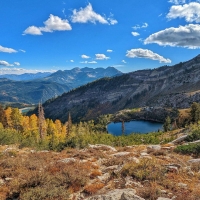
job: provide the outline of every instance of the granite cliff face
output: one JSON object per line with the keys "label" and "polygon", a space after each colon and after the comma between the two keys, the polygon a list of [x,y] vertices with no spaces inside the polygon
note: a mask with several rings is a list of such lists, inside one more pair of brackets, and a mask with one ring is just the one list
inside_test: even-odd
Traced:
{"label": "granite cliff face", "polygon": [[102,114],[112,113],[127,108],[150,106],[185,108],[190,106],[191,103],[195,101],[200,102],[200,54],[198,56],[189,61],[172,66],[165,66],[155,69],[141,70],[111,78],[104,78],[85,85],[63,95],[53,100],[48,101],[44,105],[45,112],[47,117],[55,119],[58,118],[63,121],[67,120],[68,112],[71,112],[72,117],[76,120],[92,119]]}

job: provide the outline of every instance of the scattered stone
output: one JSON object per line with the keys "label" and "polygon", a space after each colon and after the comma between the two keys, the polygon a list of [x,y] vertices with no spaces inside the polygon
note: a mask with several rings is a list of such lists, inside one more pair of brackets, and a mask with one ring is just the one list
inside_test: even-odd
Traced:
{"label": "scattered stone", "polygon": [[5,183],[3,179],[0,179],[0,186],[4,184]]}
{"label": "scattered stone", "polygon": [[172,200],[170,198],[160,197],[156,200]]}
{"label": "scattered stone", "polygon": [[193,164],[193,163],[197,164],[200,163],[200,159],[192,159],[188,161],[189,163]]}
{"label": "scattered stone", "polygon": [[147,147],[147,151],[148,150],[156,151],[161,150],[161,145],[148,145]]}
{"label": "scattered stone", "polygon": [[147,155],[148,156],[141,156],[141,158],[152,159],[152,157]]}
{"label": "scattered stone", "polygon": [[171,147],[163,147],[160,149],[165,150],[171,150]]}
{"label": "scattered stone", "polygon": [[178,167],[174,166],[167,166],[167,168],[168,172],[179,173]]}
{"label": "scattered stone", "polygon": [[121,157],[126,156],[130,154],[130,152],[117,152],[119,153],[112,154],[112,156],[119,157]]}
{"label": "scattered stone", "polygon": [[144,186],[139,182],[135,182],[132,177],[129,177],[129,176],[125,178],[126,183],[125,184],[126,187],[137,187],[140,188],[138,187],[142,188]]}
{"label": "scattered stone", "polygon": [[171,167],[177,167],[179,169],[182,167],[180,166],[182,165],[178,164],[172,163],[174,164],[169,164],[164,166]]}
{"label": "scattered stone", "polygon": [[99,144],[93,145],[89,144],[89,148],[97,149],[101,149],[104,148],[111,151],[117,152],[116,148],[113,147],[108,145]]}
{"label": "scattered stone", "polygon": [[75,162],[78,161],[74,158],[66,158],[59,161],[62,162],[67,163],[71,162]]}
{"label": "scattered stone", "polygon": [[84,200],[146,200],[136,195],[136,191],[133,189],[127,188],[129,189],[116,189],[108,192],[108,193],[100,195],[96,195],[92,197],[87,198]]}
{"label": "scattered stone", "polygon": [[10,181],[14,179],[12,178],[7,177],[6,179],[5,177],[5,181]]}
{"label": "scattered stone", "polygon": [[165,190],[160,190],[161,195],[162,194],[166,194],[168,192]]}
{"label": "scattered stone", "polygon": [[185,189],[187,188],[187,184],[182,183],[178,183],[178,187]]}
{"label": "scattered stone", "polygon": [[42,151],[38,151],[38,153],[49,153],[49,151],[48,150],[44,150]]}
{"label": "scattered stone", "polygon": [[186,173],[190,176],[194,176],[195,175],[193,171],[189,171]]}
{"label": "scattered stone", "polygon": [[145,152],[140,153],[141,156],[149,156],[149,154]]}
{"label": "scattered stone", "polygon": [[8,147],[10,148],[7,148],[3,151],[4,153],[10,151],[16,150],[16,148]]}
{"label": "scattered stone", "polygon": [[34,150],[30,150],[31,153],[35,153],[37,151]]}
{"label": "scattered stone", "polygon": [[134,157],[129,157],[128,160],[133,162],[138,163],[140,162],[138,158]]}
{"label": "scattered stone", "polygon": [[197,141],[189,142],[187,143],[189,144],[193,144],[200,143],[200,140],[195,140]]}
{"label": "scattered stone", "polygon": [[172,141],[171,143],[175,144],[179,144],[179,143],[183,142],[188,135],[184,135]]}
{"label": "scattered stone", "polygon": [[108,181],[110,177],[110,173],[106,173],[101,176],[96,177],[102,182],[104,182],[104,183]]}

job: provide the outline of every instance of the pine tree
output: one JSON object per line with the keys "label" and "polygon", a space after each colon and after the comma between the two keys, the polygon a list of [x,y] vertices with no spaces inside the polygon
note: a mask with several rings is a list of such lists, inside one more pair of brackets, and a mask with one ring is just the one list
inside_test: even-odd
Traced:
{"label": "pine tree", "polygon": [[165,132],[169,131],[171,128],[171,120],[169,116],[167,116],[167,119],[166,117],[165,122],[163,126]]}
{"label": "pine tree", "polygon": [[65,124],[66,126],[66,136],[68,137],[70,135],[72,128],[72,122],[70,113],[69,111],[68,120]]}
{"label": "pine tree", "polygon": [[190,116],[191,116],[191,120],[194,122],[198,122],[200,119],[200,104],[195,102],[194,102],[191,107]]}
{"label": "pine tree", "polygon": [[41,140],[43,140],[46,134],[46,128],[47,130],[46,125],[46,123],[44,113],[43,107],[42,107],[41,103],[39,103],[38,108],[38,117],[39,123],[38,121],[39,125],[39,135]]}

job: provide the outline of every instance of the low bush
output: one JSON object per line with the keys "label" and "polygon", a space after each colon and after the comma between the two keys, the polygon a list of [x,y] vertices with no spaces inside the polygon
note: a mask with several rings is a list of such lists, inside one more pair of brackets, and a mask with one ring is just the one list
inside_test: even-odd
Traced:
{"label": "low bush", "polygon": [[139,181],[150,180],[152,181],[157,180],[162,180],[166,171],[159,163],[157,163],[155,159],[144,158],[139,162],[141,163],[137,163],[133,162],[125,164],[126,165],[122,168],[121,173],[124,176],[131,176],[135,179]]}
{"label": "low bush", "polygon": [[196,143],[198,144],[194,144],[182,145],[178,146],[174,151],[178,153],[187,154],[194,154],[196,156],[200,155],[200,143]]}

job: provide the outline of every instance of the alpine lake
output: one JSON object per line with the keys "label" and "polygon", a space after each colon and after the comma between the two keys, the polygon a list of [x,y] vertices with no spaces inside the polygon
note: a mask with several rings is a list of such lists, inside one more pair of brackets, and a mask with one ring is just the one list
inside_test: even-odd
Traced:
{"label": "alpine lake", "polygon": [[112,122],[107,125],[107,129],[108,133],[113,134],[111,135],[119,136],[123,134],[128,135],[132,133],[139,133],[144,134],[152,132],[158,132],[158,131],[163,129],[163,123],[155,122],[151,121],[139,120],[133,120],[135,121],[125,122],[115,122],[117,123]]}

